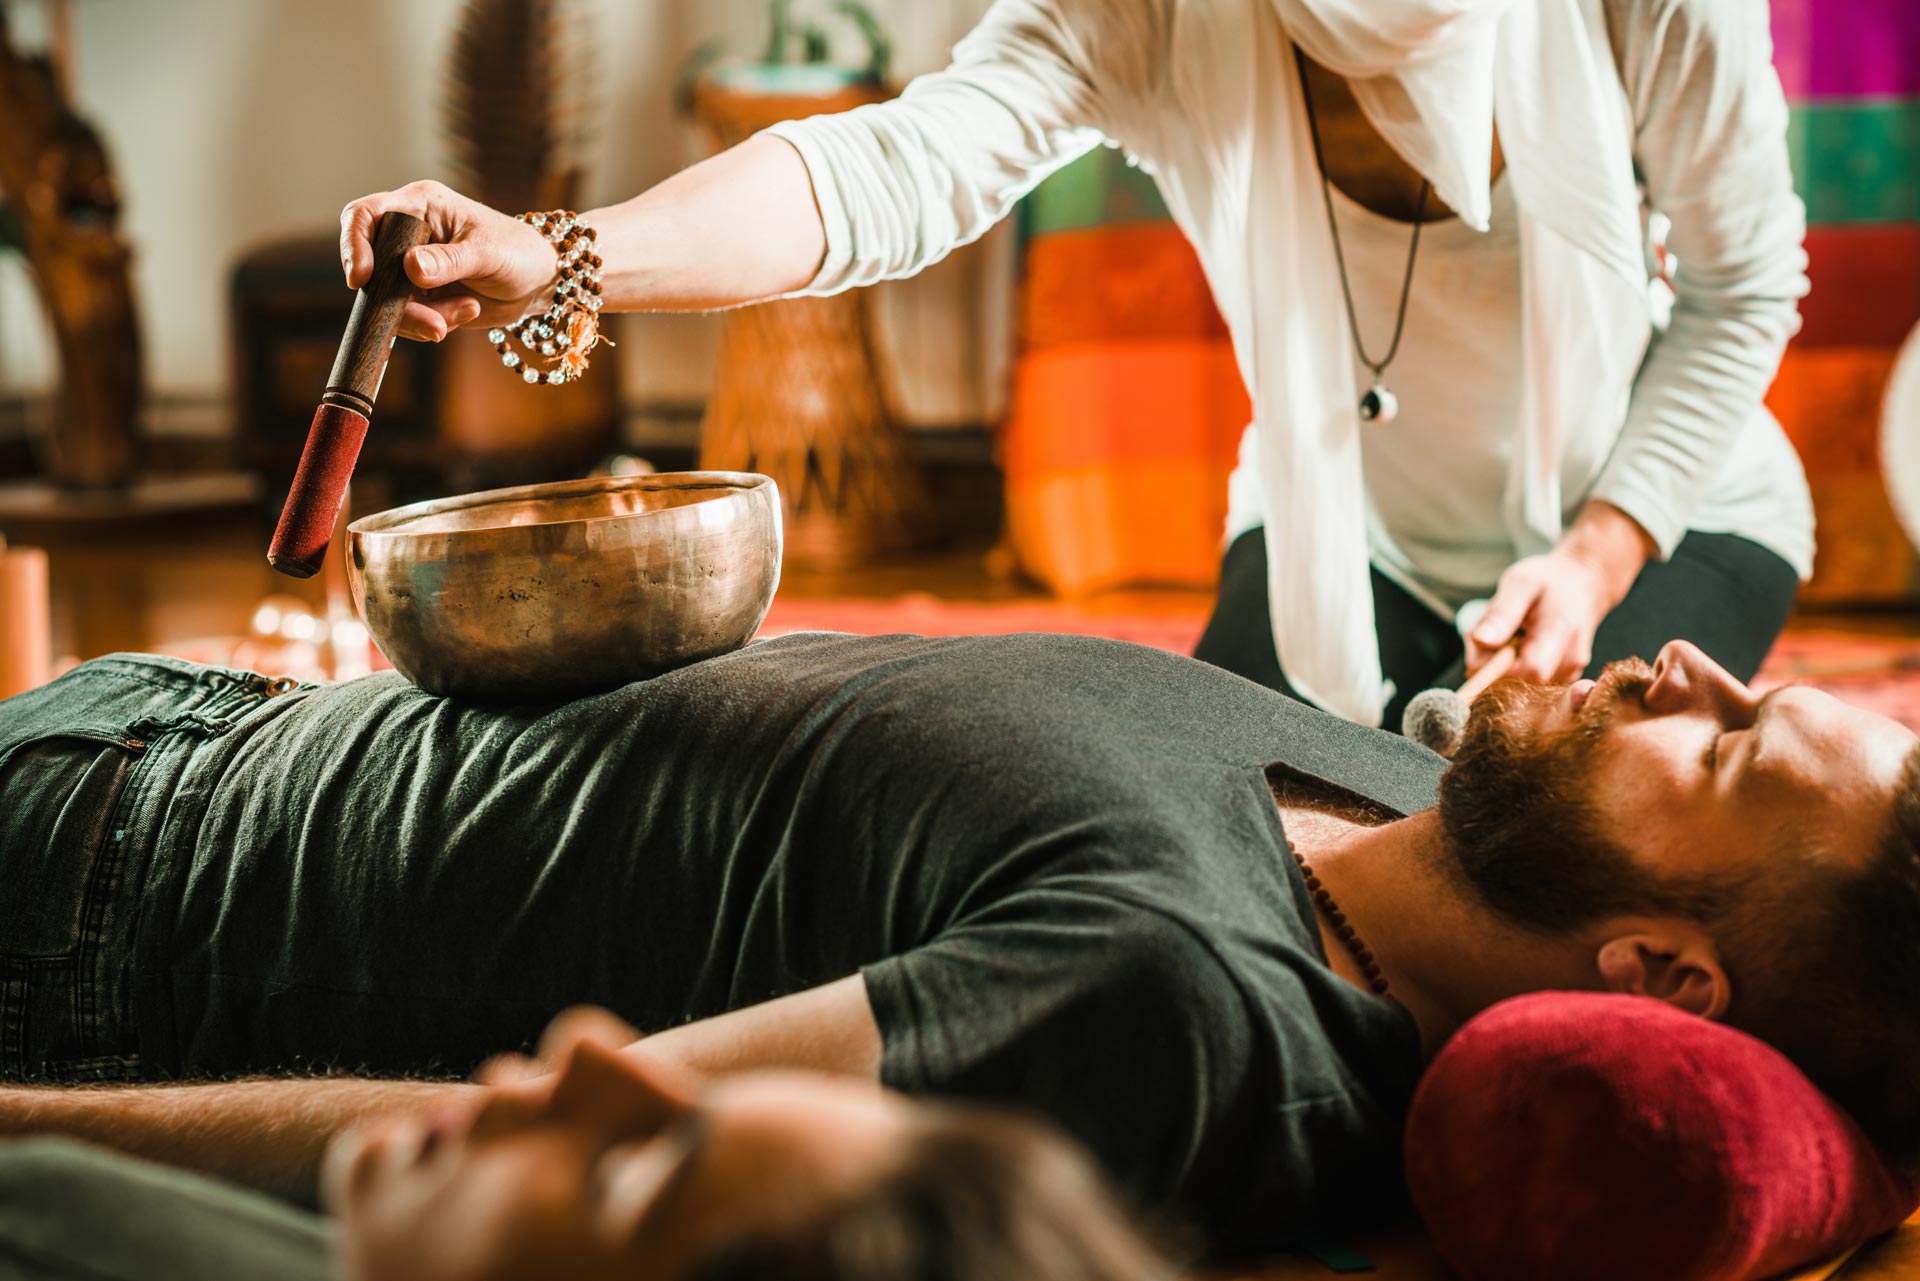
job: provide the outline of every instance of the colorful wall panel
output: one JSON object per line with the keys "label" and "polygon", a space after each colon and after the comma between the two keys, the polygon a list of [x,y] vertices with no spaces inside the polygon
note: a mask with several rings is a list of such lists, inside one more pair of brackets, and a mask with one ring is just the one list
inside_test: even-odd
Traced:
{"label": "colorful wall panel", "polygon": [[1026,243],[1020,313],[1021,352],[999,450],[1006,477],[1008,542],[1024,569],[1063,596],[1078,596],[1126,584],[1211,585],[1217,574],[1228,477],[1250,408],[1228,338],[1192,247],[1170,221],[1151,179],[1105,148],[1062,171],[1033,194],[1022,211]]}
{"label": "colorful wall panel", "polygon": [[1777,0],[1772,9],[1777,62],[1792,108],[1789,142],[1798,188],[1808,207],[1811,293],[1803,305],[1803,329],[1789,349],[1769,399],[1807,465],[1820,530],[1816,574],[1803,599],[1816,604],[1902,603],[1913,599],[1920,565],[1894,516],[1881,479],[1878,443],[1882,401],[1898,346],[1920,320],[1920,5],[1911,0]]}

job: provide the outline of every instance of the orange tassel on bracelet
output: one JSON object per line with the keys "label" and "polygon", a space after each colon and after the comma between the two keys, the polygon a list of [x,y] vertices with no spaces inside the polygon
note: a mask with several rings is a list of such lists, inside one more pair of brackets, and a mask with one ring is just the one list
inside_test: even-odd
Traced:
{"label": "orange tassel on bracelet", "polygon": [[[519,215],[555,245],[559,269],[554,298],[544,312],[531,315],[511,325],[490,330],[488,336],[508,371],[517,371],[528,384],[560,385],[585,374],[591,352],[601,341],[614,345],[599,332],[602,261],[596,251],[596,232],[585,219],[569,210]],[[539,358],[553,361],[544,371],[532,362]],[[513,349],[516,342],[525,350],[525,355]]]}

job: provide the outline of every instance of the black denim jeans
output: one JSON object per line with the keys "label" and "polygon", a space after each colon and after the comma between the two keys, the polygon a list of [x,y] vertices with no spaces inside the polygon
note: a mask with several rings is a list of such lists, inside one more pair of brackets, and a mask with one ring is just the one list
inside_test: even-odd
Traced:
{"label": "black denim jeans", "polygon": [[147,910],[168,892],[164,843],[171,832],[191,831],[196,777],[206,774],[210,747],[270,701],[299,689],[296,683],[147,656],[117,655],[86,664],[46,686],[0,703],[0,1078],[73,1082],[138,1079],[155,1074],[142,1060],[145,977],[143,923],[166,915]]}

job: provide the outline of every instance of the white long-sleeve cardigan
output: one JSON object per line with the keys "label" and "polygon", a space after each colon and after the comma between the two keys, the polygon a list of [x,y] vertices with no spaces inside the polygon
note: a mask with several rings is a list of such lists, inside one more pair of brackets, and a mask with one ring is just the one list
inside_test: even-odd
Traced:
{"label": "white long-sleeve cardigan", "polygon": [[[1298,111],[1288,37],[1338,69],[1343,50],[1301,18],[1288,28],[1274,15],[1324,5],[1364,19],[1371,0],[999,0],[943,71],[918,79],[894,102],[775,127],[808,165],[827,233],[827,260],[803,294],[826,294],[915,273],[981,235],[1045,176],[1105,141],[1125,148],[1151,169],[1204,265],[1252,389],[1267,467],[1234,487],[1262,502],[1273,554],[1303,563],[1275,567],[1276,643],[1287,671],[1311,698],[1353,719],[1375,724],[1385,698],[1376,667],[1348,656],[1358,646],[1372,659],[1371,598],[1351,582],[1368,549],[1333,546],[1337,530],[1367,539],[1354,495],[1359,467],[1341,410],[1320,423],[1295,390],[1337,363],[1320,401],[1352,393],[1343,315],[1322,313],[1312,325],[1282,326],[1307,293],[1326,289],[1327,229],[1316,202],[1260,197],[1301,187],[1263,186],[1284,148],[1250,127],[1251,144],[1233,137],[1236,110]],[[1652,336],[1641,302],[1620,288],[1620,237],[1585,258],[1568,254],[1555,231],[1535,232],[1535,243],[1584,265],[1556,282],[1541,268],[1528,283],[1541,384],[1559,377],[1563,418],[1545,444],[1520,442],[1507,506],[1517,556],[1544,549],[1588,498],[1609,501],[1639,522],[1666,556],[1690,527],[1741,533],[1773,549],[1805,576],[1812,561],[1812,512],[1796,455],[1761,403],[1805,295],[1804,209],[1793,191],[1785,144],[1786,113],[1761,0],[1516,0],[1545,6],[1589,43],[1622,113],[1620,134],[1643,202],[1671,219],[1677,300],[1665,332]],[[1535,174],[1582,177],[1546,138],[1515,159],[1531,126],[1516,103],[1582,68],[1557,68],[1499,99],[1495,110],[1521,207],[1577,204]],[[1282,243],[1302,245],[1288,292],[1269,287],[1276,256],[1247,225],[1293,218]],[[1475,191],[1453,191],[1431,163],[1428,172],[1469,224],[1475,221]],[[1255,46],[1237,77],[1219,32],[1243,32]],[[1611,251],[1611,274],[1591,265]],[[1244,8],[1235,28],[1218,15]]]}

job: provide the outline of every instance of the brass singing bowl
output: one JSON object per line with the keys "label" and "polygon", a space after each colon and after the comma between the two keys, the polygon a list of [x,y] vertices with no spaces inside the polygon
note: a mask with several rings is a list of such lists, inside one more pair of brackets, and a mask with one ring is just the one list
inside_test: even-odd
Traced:
{"label": "brass singing bowl", "polygon": [[551,699],[603,691],[742,647],[760,627],[777,587],[782,553],[780,502],[772,479],[747,473],[688,472],[562,482],[489,491],[406,506],[362,518],[349,526],[348,572],[354,604],[381,650],[399,672],[428,692],[493,700]]}

